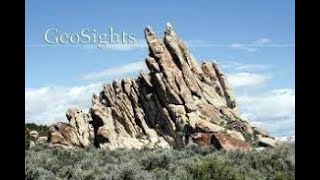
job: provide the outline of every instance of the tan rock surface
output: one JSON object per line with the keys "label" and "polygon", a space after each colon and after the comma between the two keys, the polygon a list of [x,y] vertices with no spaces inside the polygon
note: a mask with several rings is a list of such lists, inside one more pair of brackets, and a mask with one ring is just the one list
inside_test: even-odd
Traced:
{"label": "tan rock surface", "polygon": [[145,29],[145,38],[147,42],[149,53],[145,60],[150,72],[142,73],[135,79],[125,79],[104,85],[102,91],[97,95],[93,96],[90,111],[90,117],[76,108],[67,112],[69,124],[56,124],[51,127],[49,141],[53,144],[61,144],[65,146],[85,147],[92,143],[98,147],[109,149],[124,148],[149,148],[166,147],[180,148],[194,142],[201,145],[212,145],[212,132],[223,149],[229,150],[240,149],[246,151],[251,150],[250,144],[244,141],[257,141],[256,135],[270,136],[262,130],[250,126],[248,122],[242,119],[238,112],[235,98],[227,79],[216,62],[206,62],[199,65],[197,61],[189,51],[186,43],[182,41],[174,31],[171,24],[167,24],[163,39],[159,38],[150,26]]}

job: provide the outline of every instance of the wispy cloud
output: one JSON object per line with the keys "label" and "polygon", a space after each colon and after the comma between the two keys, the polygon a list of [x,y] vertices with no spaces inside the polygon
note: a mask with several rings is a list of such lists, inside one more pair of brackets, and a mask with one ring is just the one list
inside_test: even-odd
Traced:
{"label": "wispy cloud", "polygon": [[144,50],[147,46],[147,44],[145,40],[143,39],[137,39],[136,38],[135,43],[130,44],[126,43],[128,44],[109,44],[103,45],[100,47],[96,47],[102,50],[111,51],[109,50],[114,51],[128,51],[135,50],[140,48],[144,48]]}
{"label": "wispy cloud", "polygon": [[221,65],[223,66],[221,67],[227,70],[238,71],[253,71],[255,72],[260,71],[264,71],[269,69],[273,67],[271,64],[255,64],[241,63],[237,61],[223,61],[223,62]]}
{"label": "wispy cloud", "polygon": [[216,42],[215,43],[206,41],[204,40],[192,40],[186,41],[186,42],[189,47],[196,48],[218,47],[223,48],[230,48],[236,50],[244,50],[248,52],[255,52],[259,51],[260,48],[265,47],[272,47],[277,48],[282,47],[293,47],[296,45],[295,44],[291,42],[289,43],[284,43],[278,44],[280,43],[274,43],[271,39],[264,37],[263,37],[256,40],[249,42],[244,43],[240,42],[229,43],[223,44]]}
{"label": "wispy cloud", "polygon": [[254,44],[263,45],[261,44],[266,44],[271,42],[271,40],[267,38],[261,38],[252,43]]}
{"label": "wispy cloud", "polygon": [[237,72],[260,72],[268,70],[275,67],[271,64],[259,64],[243,63],[240,61],[227,61],[225,60],[220,63],[223,69],[228,71]]}
{"label": "wispy cloud", "polygon": [[238,73],[226,74],[227,77],[229,82],[232,86],[234,88],[238,88],[251,87],[258,86],[264,84],[267,80],[271,78],[269,75],[260,74],[256,73],[240,72]]}
{"label": "wispy cloud", "polygon": [[233,43],[235,44],[231,44],[231,48],[241,50],[245,50],[249,52],[256,52],[257,50],[257,48],[251,47],[249,45],[237,43]]}
{"label": "wispy cloud", "polygon": [[116,77],[117,76],[122,76],[131,73],[135,73],[141,71],[146,71],[148,70],[146,65],[145,62],[146,61],[139,61],[137,62],[131,63],[116,67],[113,67],[105,69],[99,72],[94,72],[84,75],[79,79],[84,80],[100,80],[108,78]]}
{"label": "wispy cloud", "polygon": [[222,61],[220,64],[223,69],[226,73],[226,75],[230,84],[231,84],[233,88],[238,89],[242,89],[256,87],[263,85],[270,79],[273,77],[269,74],[271,73],[266,70],[270,70],[270,68],[274,66],[266,64],[251,64],[243,63],[235,61]]}
{"label": "wispy cloud", "polygon": [[[266,38],[261,38],[249,43],[235,43],[225,44],[209,42],[204,40],[189,40],[185,41],[189,48],[190,47],[202,48],[211,47],[223,47],[230,48],[238,50],[245,50],[249,52],[255,52],[259,50],[259,48],[264,47],[293,47],[296,45],[293,43],[283,44],[271,43],[272,41],[270,39]],[[57,44],[51,45],[53,44],[27,44],[24,46],[30,48],[35,47],[64,47],[79,48],[83,50],[90,51],[100,50],[109,51],[130,51],[134,50],[145,49],[148,47],[146,41],[143,39],[136,39],[135,43],[130,44],[126,43],[120,44],[106,44],[99,46],[96,44]]]}
{"label": "wispy cloud", "polygon": [[143,39],[136,39],[134,43],[124,43],[102,44],[98,45],[100,44],[27,44],[24,46],[29,48],[34,47],[38,47],[53,48],[57,47],[70,48],[80,48],[81,50],[90,51],[90,52],[99,50],[110,51],[130,51],[140,49],[146,49],[147,45],[146,41]]}
{"label": "wispy cloud", "polygon": [[262,46],[267,44],[271,42],[271,40],[267,38],[262,38],[255,40],[255,41],[248,44],[237,43],[231,44],[231,46],[233,49],[244,50],[248,51],[249,52],[255,52],[257,51],[259,46]]}

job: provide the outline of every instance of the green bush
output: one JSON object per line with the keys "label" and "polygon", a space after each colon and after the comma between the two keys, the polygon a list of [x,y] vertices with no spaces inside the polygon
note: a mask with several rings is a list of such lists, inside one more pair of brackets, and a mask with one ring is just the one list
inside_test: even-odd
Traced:
{"label": "green bush", "polygon": [[25,150],[25,163],[26,161],[25,179],[47,179],[51,180],[60,179],[70,179],[74,180],[79,179],[107,180],[115,179],[150,180],[157,179],[176,180],[203,179],[236,180],[275,179],[280,180],[284,179],[288,180],[295,179],[295,144],[280,146],[274,149],[267,149],[259,152],[255,151],[248,153],[237,151],[232,152],[220,151],[210,148],[188,147],[182,150],[164,149],[160,149],[150,150],[146,149],[138,150],[132,150],[120,149],[111,151],[99,149],[92,147],[83,149],[67,150],[51,149],[43,145],[30,149]]}
{"label": "green bush", "polygon": [[200,179],[207,180],[211,179],[228,180],[236,180],[240,179],[237,175],[237,174],[231,163],[227,162],[221,162],[223,161],[208,159],[210,160],[205,161],[201,161],[200,163],[195,166],[190,168],[190,174],[193,179]]}
{"label": "green bush", "polygon": [[25,180],[35,180],[39,179],[39,177],[40,175],[38,170],[37,167],[36,167],[32,165],[27,164],[25,167]]}

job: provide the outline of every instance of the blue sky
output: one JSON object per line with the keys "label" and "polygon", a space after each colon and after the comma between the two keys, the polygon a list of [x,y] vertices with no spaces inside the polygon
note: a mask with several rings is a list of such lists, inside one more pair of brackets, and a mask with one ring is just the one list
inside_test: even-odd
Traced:
{"label": "blue sky", "polygon": [[[188,43],[191,51],[198,61],[215,59],[220,63],[227,74],[239,98],[240,107],[249,118],[254,118],[257,124],[270,129],[272,133],[279,135],[294,135],[294,101],[295,31],[295,9],[293,0],[244,1],[202,1],[198,2],[166,1],[116,1],[111,2],[103,1],[64,1],[60,0],[50,1],[31,0],[26,2],[26,22],[25,26],[26,36],[26,122],[51,123],[57,121],[65,121],[64,114],[67,106],[78,106],[86,109],[90,104],[91,94],[101,89],[101,83],[124,77],[133,77],[140,70],[145,68],[143,62],[148,53],[146,47],[138,47],[111,49],[99,49],[94,47],[52,46],[46,46],[43,37],[46,30],[53,27],[68,33],[78,33],[83,28],[95,29],[99,32],[106,32],[111,25],[115,31],[134,33],[137,40],[142,41],[144,37],[143,30],[148,25],[152,26],[159,36],[162,36],[167,22],[171,22],[179,36]],[[271,107],[279,101],[289,101],[280,107]],[[268,112],[267,108],[271,111],[262,117],[260,111]],[[275,122],[279,123],[279,127],[270,126]],[[53,105],[48,106],[46,101],[51,100]],[[283,112],[277,113],[276,108]],[[262,97],[272,97],[267,100]],[[257,103],[253,107],[252,103]],[[268,103],[272,104],[266,107]]]}

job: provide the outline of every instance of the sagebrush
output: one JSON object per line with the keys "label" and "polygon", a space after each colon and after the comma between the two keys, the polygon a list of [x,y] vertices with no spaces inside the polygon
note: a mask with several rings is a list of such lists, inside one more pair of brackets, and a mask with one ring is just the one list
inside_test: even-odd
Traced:
{"label": "sagebrush", "polygon": [[238,151],[232,152],[220,151],[210,148],[189,147],[182,150],[164,149],[160,149],[150,150],[146,149],[140,150],[128,150],[122,149],[110,151],[99,149],[92,147],[83,149],[71,150],[51,149],[46,147],[46,145],[39,145],[26,151],[25,161],[26,165],[25,175],[25,179],[41,179],[56,180],[60,179],[85,180],[106,180],[117,179],[132,180],[137,179],[141,180],[166,179],[170,180],[173,179],[185,180],[194,179],[232,180],[269,179],[288,180],[295,179],[295,144],[289,144],[287,145],[282,145],[274,149],[269,149],[261,151],[253,151],[249,153],[245,153]]}

